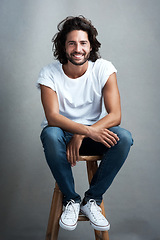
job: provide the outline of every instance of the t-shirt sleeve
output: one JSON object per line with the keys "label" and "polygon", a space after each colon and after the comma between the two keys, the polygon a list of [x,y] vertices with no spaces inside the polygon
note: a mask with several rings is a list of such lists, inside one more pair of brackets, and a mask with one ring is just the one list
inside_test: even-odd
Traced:
{"label": "t-shirt sleeve", "polygon": [[100,74],[100,79],[102,88],[103,88],[107,81],[110,75],[114,73],[117,73],[117,70],[111,62],[104,60],[102,62]]}
{"label": "t-shirt sleeve", "polygon": [[47,67],[45,67],[40,71],[36,85],[38,89],[40,89],[40,85],[42,85],[46,86],[50,88],[54,91],[56,91],[54,80],[51,74],[51,73]]}

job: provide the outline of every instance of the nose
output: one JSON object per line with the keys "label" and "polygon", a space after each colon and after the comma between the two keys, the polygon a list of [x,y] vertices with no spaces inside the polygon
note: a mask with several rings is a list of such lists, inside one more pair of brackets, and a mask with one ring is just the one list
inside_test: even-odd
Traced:
{"label": "nose", "polygon": [[81,52],[81,47],[80,43],[77,43],[75,46],[75,51],[77,52]]}

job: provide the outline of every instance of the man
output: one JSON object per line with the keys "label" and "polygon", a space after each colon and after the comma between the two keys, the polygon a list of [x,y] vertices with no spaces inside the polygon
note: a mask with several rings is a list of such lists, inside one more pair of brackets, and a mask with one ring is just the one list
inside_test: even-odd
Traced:
{"label": "man", "polygon": [[[41,90],[41,98],[46,118],[41,135],[43,145],[46,159],[54,177],[58,184],[63,194],[63,202],[65,209],[60,219],[59,223],[62,228],[69,230],[74,230],[77,225],[78,216],[80,209],[90,220],[90,222],[94,229],[103,231],[109,230],[110,225],[106,218],[102,215],[99,206],[102,200],[103,195],[109,187],[127,157],[129,151],[132,144],[132,138],[130,132],[119,127],[121,120],[121,113],[120,98],[116,76],[116,70],[112,63],[99,57],[99,52],[100,44],[96,37],[98,33],[94,26],[86,19],[82,16],[77,17],[69,17],[62,21],[58,26],[58,32],[53,38],[53,49],[54,55],[58,61],[52,63],[41,70],[38,81],[38,85]],[[75,166],[79,158],[79,153],[92,155],[101,154],[103,157],[96,173],[93,178],[89,188],[85,193],[82,203],[80,195],[75,192],[74,183],[71,167]],[[102,100],[104,101],[105,115],[102,106]]]}

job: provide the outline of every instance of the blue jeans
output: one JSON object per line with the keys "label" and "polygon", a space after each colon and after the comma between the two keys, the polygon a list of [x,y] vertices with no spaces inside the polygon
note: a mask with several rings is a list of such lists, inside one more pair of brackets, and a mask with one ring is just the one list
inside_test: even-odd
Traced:
{"label": "blue jeans", "polygon": [[[113,180],[122,166],[126,159],[129,152],[130,148],[133,143],[132,137],[130,132],[118,126],[108,129],[117,134],[120,139],[116,145],[110,148],[105,147],[103,144],[96,142],[89,138],[85,138],[82,143],[80,150],[80,154],[87,155],[103,155],[102,159],[99,165],[98,169],[91,182],[89,189],[85,193],[84,201],[88,201],[90,199],[95,199],[98,205],[101,203],[103,195],[110,186]],[[67,161],[66,152],[66,147],[71,139],[73,134],[64,131],[60,128],[56,127],[52,127],[46,126],[42,131],[41,135],[41,139],[43,146],[46,159],[49,166],[54,177],[57,182],[59,187],[63,194],[63,204],[66,205],[68,201],[72,199],[76,202],[81,202],[81,198],[79,194],[75,192],[74,180],[70,163]]]}

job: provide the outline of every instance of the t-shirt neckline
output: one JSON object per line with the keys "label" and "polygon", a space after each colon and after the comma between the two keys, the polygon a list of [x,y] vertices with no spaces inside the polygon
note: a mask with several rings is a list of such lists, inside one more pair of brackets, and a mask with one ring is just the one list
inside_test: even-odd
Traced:
{"label": "t-shirt neckline", "polygon": [[88,67],[85,73],[81,76],[77,78],[71,78],[66,75],[63,69],[62,64],[60,64],[61,70],[62,73],[64,77],[68,79],[73,81],[81,79],[87,76],[91,65],[91,61],[88,61]]}

